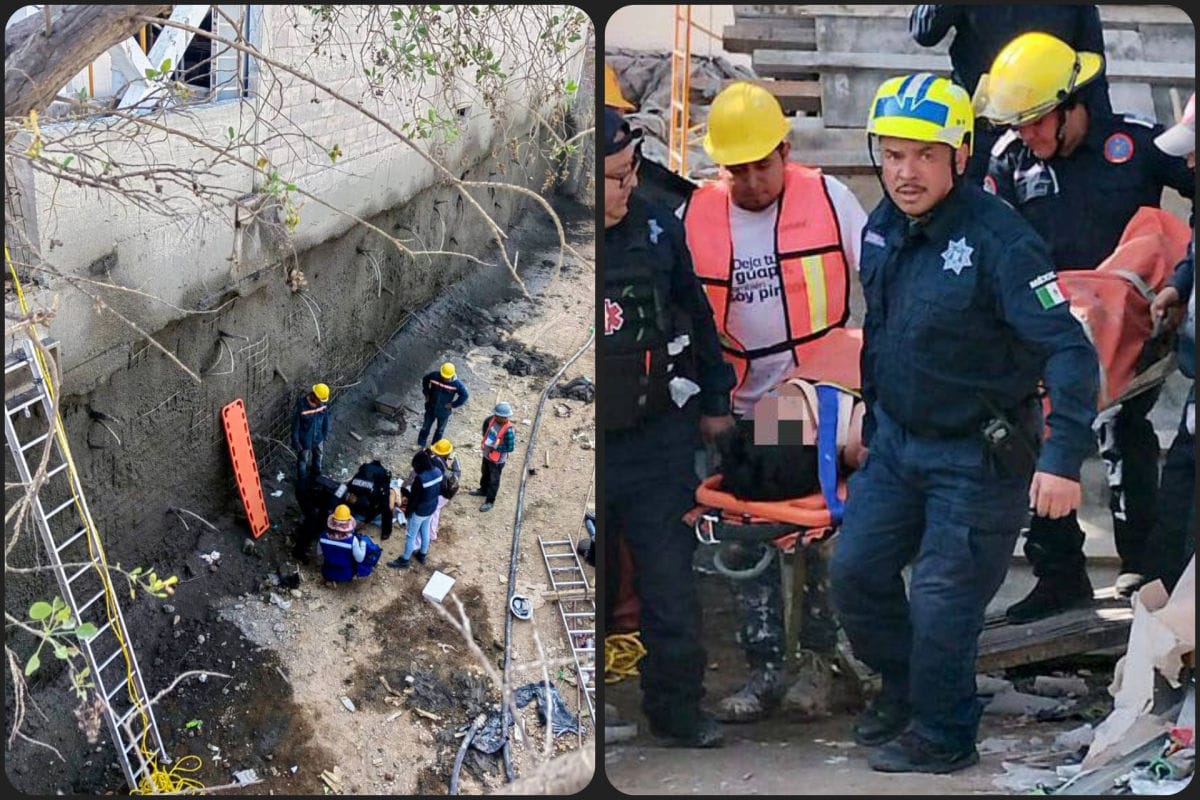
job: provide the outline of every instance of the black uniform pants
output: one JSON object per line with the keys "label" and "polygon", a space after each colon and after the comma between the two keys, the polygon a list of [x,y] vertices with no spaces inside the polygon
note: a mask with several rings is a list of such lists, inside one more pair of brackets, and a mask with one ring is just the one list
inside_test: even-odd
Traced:
{"label": "black uniform pants", "polygon": [[[1172,590],[1195,551],[1195,434],[1187,428],[1188,406],[1186,402],[1181,423],[1165,458],[1158,493],[1157,516],[1150,540],[1147,544],[1148,578],[1162,578],[1168,589]],[[1194,404],[1194,386],[1188,403]]]}
{"label": "black uniform pants", "polygon": [[[1102,425],[1098,434],[1100,453],[1106,464],[1110,494],[1109,502],[1117,551],[1121,555],[1121,572],[1145,572],[1146,541],[1154,524],[1158,477],[1159,444],[1153,426],[1146,417],[1162,390],[1157,388],[1136,396],[1123,404],[1115,417]],[[1024,548],[1037,576],[1051,578],[1084,569],[1085,561],[1082,546],[1085,538],[1075,513],[1065,517],[1055,520],[1039,517],[1033,518]]]}
{"label": "black uniform pants", "polygon": [[693,453],[699,444],[696,416],[682,412],[670,412],[632,431],[605,433],[604,536],[623,536],[634,561],[635,588],[640,600],[640,635],[647,652],[640,665],[643,709],[647,716],[666,725],[687,727],[696,721],[702,696],[705,655],[701,642],[701,612],[691,560],[697,543],[691,530],[680,519],[693,506],[696,483]]}
{"label": "black uniform pants", "polygon": [[482,462],[480,488],[485,494],[486,503],[494,503],[498,489],[501,475],[504,466],[503,462],[494,462],[484,456]]}

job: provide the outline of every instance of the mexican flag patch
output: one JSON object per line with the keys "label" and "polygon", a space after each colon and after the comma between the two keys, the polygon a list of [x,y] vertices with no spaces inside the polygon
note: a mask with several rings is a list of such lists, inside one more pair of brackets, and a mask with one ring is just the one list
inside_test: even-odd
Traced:
{"label": "mexican flag patch", "polygon": [[1034,279],[1029,285],[1034,291],[1043,309],[1048,310],[1065,302],[1066,298],[1062,293],[1057,280],[1056,272],[1048,272]]}

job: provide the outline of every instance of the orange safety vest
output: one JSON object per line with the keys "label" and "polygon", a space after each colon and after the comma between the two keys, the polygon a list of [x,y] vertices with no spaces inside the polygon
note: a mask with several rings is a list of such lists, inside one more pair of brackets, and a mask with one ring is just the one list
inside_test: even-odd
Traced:
{"label": "orange safety vest", "polygon": [[739,388],[746,378],[751,359],[791,350],[795,365],[803,362],[807,347],[831,328],[843,326],[849,318],[850,275],[835,211],[820,170],[789,162],[785,168],[785,181],[775,226],[775,258],[779,268],[781,294],[787,321],[788,338],[765,348],[747,350],[728,333],[727,325],[733,270],[733,248],[729,209],[730,193],[724,181],[699,187],[689,198],[684,217],[687,241],[696,272],[712,306],[726,361],[734,367]]}
{"label": "orange safety vest", "polygon": [[[495,416],[493,416],[481,442],[487,458],[496,463],[500,463],[504,458],[506,454],[497,449],[501,443],[505,434],[512,425],[510,421],[506,420],[497,429]],[[488,444],[490,439],[493,444]]]}

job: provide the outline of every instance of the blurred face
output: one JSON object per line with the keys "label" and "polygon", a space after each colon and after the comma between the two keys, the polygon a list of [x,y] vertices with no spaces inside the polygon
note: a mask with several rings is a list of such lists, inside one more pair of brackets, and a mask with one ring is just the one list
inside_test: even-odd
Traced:
{"label": "blurred face", "polygon": [[640,159],[636,155],[636,148],[631,144],[618,153],[605,157],[604,173],[605,228],[612,227],[621,221],[628,211],[628,200],[633,190],[637,185],[637,167]]}
{"label": "blurred face", "polygon": [[968,152],[965,144],[955,153],[949,145],[889,137],[882,137],[880,141],[880,154],[883,182],[892,201],[908,216],[919,217],[927,213],[949,193],[953,186],[955,169],[960,173],[965,169]]}
{"label": "blurred face", "polygon": [[790,144],[784,142],[764,158],[754,162],[722,167],[729,183],[732,202],[740,208],[750,211],[761,211],[777,201],[782,194],[784,183],[785,167],[790,150]]}

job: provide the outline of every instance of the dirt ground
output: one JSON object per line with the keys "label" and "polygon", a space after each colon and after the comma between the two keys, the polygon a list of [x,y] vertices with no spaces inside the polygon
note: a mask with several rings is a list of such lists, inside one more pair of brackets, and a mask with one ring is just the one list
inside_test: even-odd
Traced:
{"label": "dirt ground", "polygon": [[[1002,762],[1029,763],[1046,753],[1058,733],[1098,722],[1113,708],[1107,690],[1115,657],[1090,656],[1032,665],[1007,671],[1004,677],[1026,692],[1036,675],[1061,671],[1072,676],[1082,669],[1091,692],[1075,701],[1069,710],[1045,719],[984,714],[980,730],[981,760],[978,765],[948,776],[889,775],[872,771],[865,762],[869,749],[854,745],[850,732],[854,713],[848,709],[820,721],[793,721],[779,715],[754,724],[725,726],[726,746],[715,750],[668,749],[645,733],[636,678],[605,687],[605,700],[639,723],[639,737],[632,741],[605,747],[605,774],[616,789],[627,794],[709,795],[730,794],[882,795],[886,794],[931,795],[1007,794],[1014,792],[993,783],[1006,774]],[[704,574],[698,578],[705,611],[705,645],[709,666],[705,680],[710,705],[737,688],[745,677],[745,659],[732,638],[737,622],[731,597],[724,578]]]}
{"label": "dirt ground", "polygon": [[[582,263],[569,255],[556,276],[557,237],[545,214],[532,210],[507,234],[533,301],[493,274],[482,287],[468,278],[414,317],[354,386],[335,388],[332,434],[326,445],[326,475],[350,474],[378,448],[390,469],[407,475],[421,416],[420,376],[444,360],[453,360],[472,397],[451,418],[447,432],[464,464],[463,490],[444,510],[428,563],[399,572],[384,565],[404,550],[404,527],[397,527],[373,576],[333,589],[322,587],[317,566],[302,567],[299,589],[275,587],[270,578],[287,559],[299,517],[291,482],[295,462],[260,465],[272,528],[250,547],[235,515],[209,516],[218,532],[168,514],[163,523],[178,529],[180,587],[170,601],[125,604],[136,650],[151,694],[185,670],[208,670],[233,676],[186,680],[157,706],[157,720],[168,753],[176,760],[194,753],[204,764],[191,776],[209,786],[231,783],[235,771],[253,769],[263,782],[234,791],[247,794],[324,794],[320,771],[336,770],[344,794],[445,794],[459,739],[453,734],[500,699],[460,637],[420,595],[435,568],[453,576],[483,653],[499,665],[503,657],[508,572],[518,485],[538,399],[551,374],[587,340],[594,318],[593,213],[583,206],[556,200],[571,245],[590,260]],[[594,494],[594,404],[553,398],[542,415],[525,496],[517,590],[534,600],[533,620],[513,625],[512,678],[515,685],[542,679],[533,632],[537,630],[555,680],[573,713],[581,708],[569,652],[556,607],[539,596],[550,584],[536,540],[584,536],[583,515]],[[61,676],[47,675],[35,687],[39,712],[30,713],[27,732],[64,750],[65,764],[43,749],[22,744],[6,753],[6,776],[20,791],[40,794],[124,792],[124,782],[105,729],[95,746],[78,748],[70,734],[55,733],[72,706]],[[467,492],[479,484],[479,425],[501,398],[513,405],[518,437],[494,509],[485,515]],[[470,751],[461,775],[461,792],[480,793],[505,782],[499,757]],[[518,777],[540,759],[543,731],[532,703],[522,711],[534,743],[514,744],[513,759]],[[383,391],[403,396],[405,409],[391,420],[375,412],[372,400]],[[434,336],[445,349],[427,364],[404,354]],[[596,377],[593,347],[563,375]],[[170,625],[138,625],[154,614],[171,614]],[[592,747],[592,727],[584,702],[585,747]],[[578,736],[562,736],[558,749],[579,747]],[[162,630],[157,640],[138,639],[139,630]],[[215,550],[221,555],[212,567],[199,557]]]}

